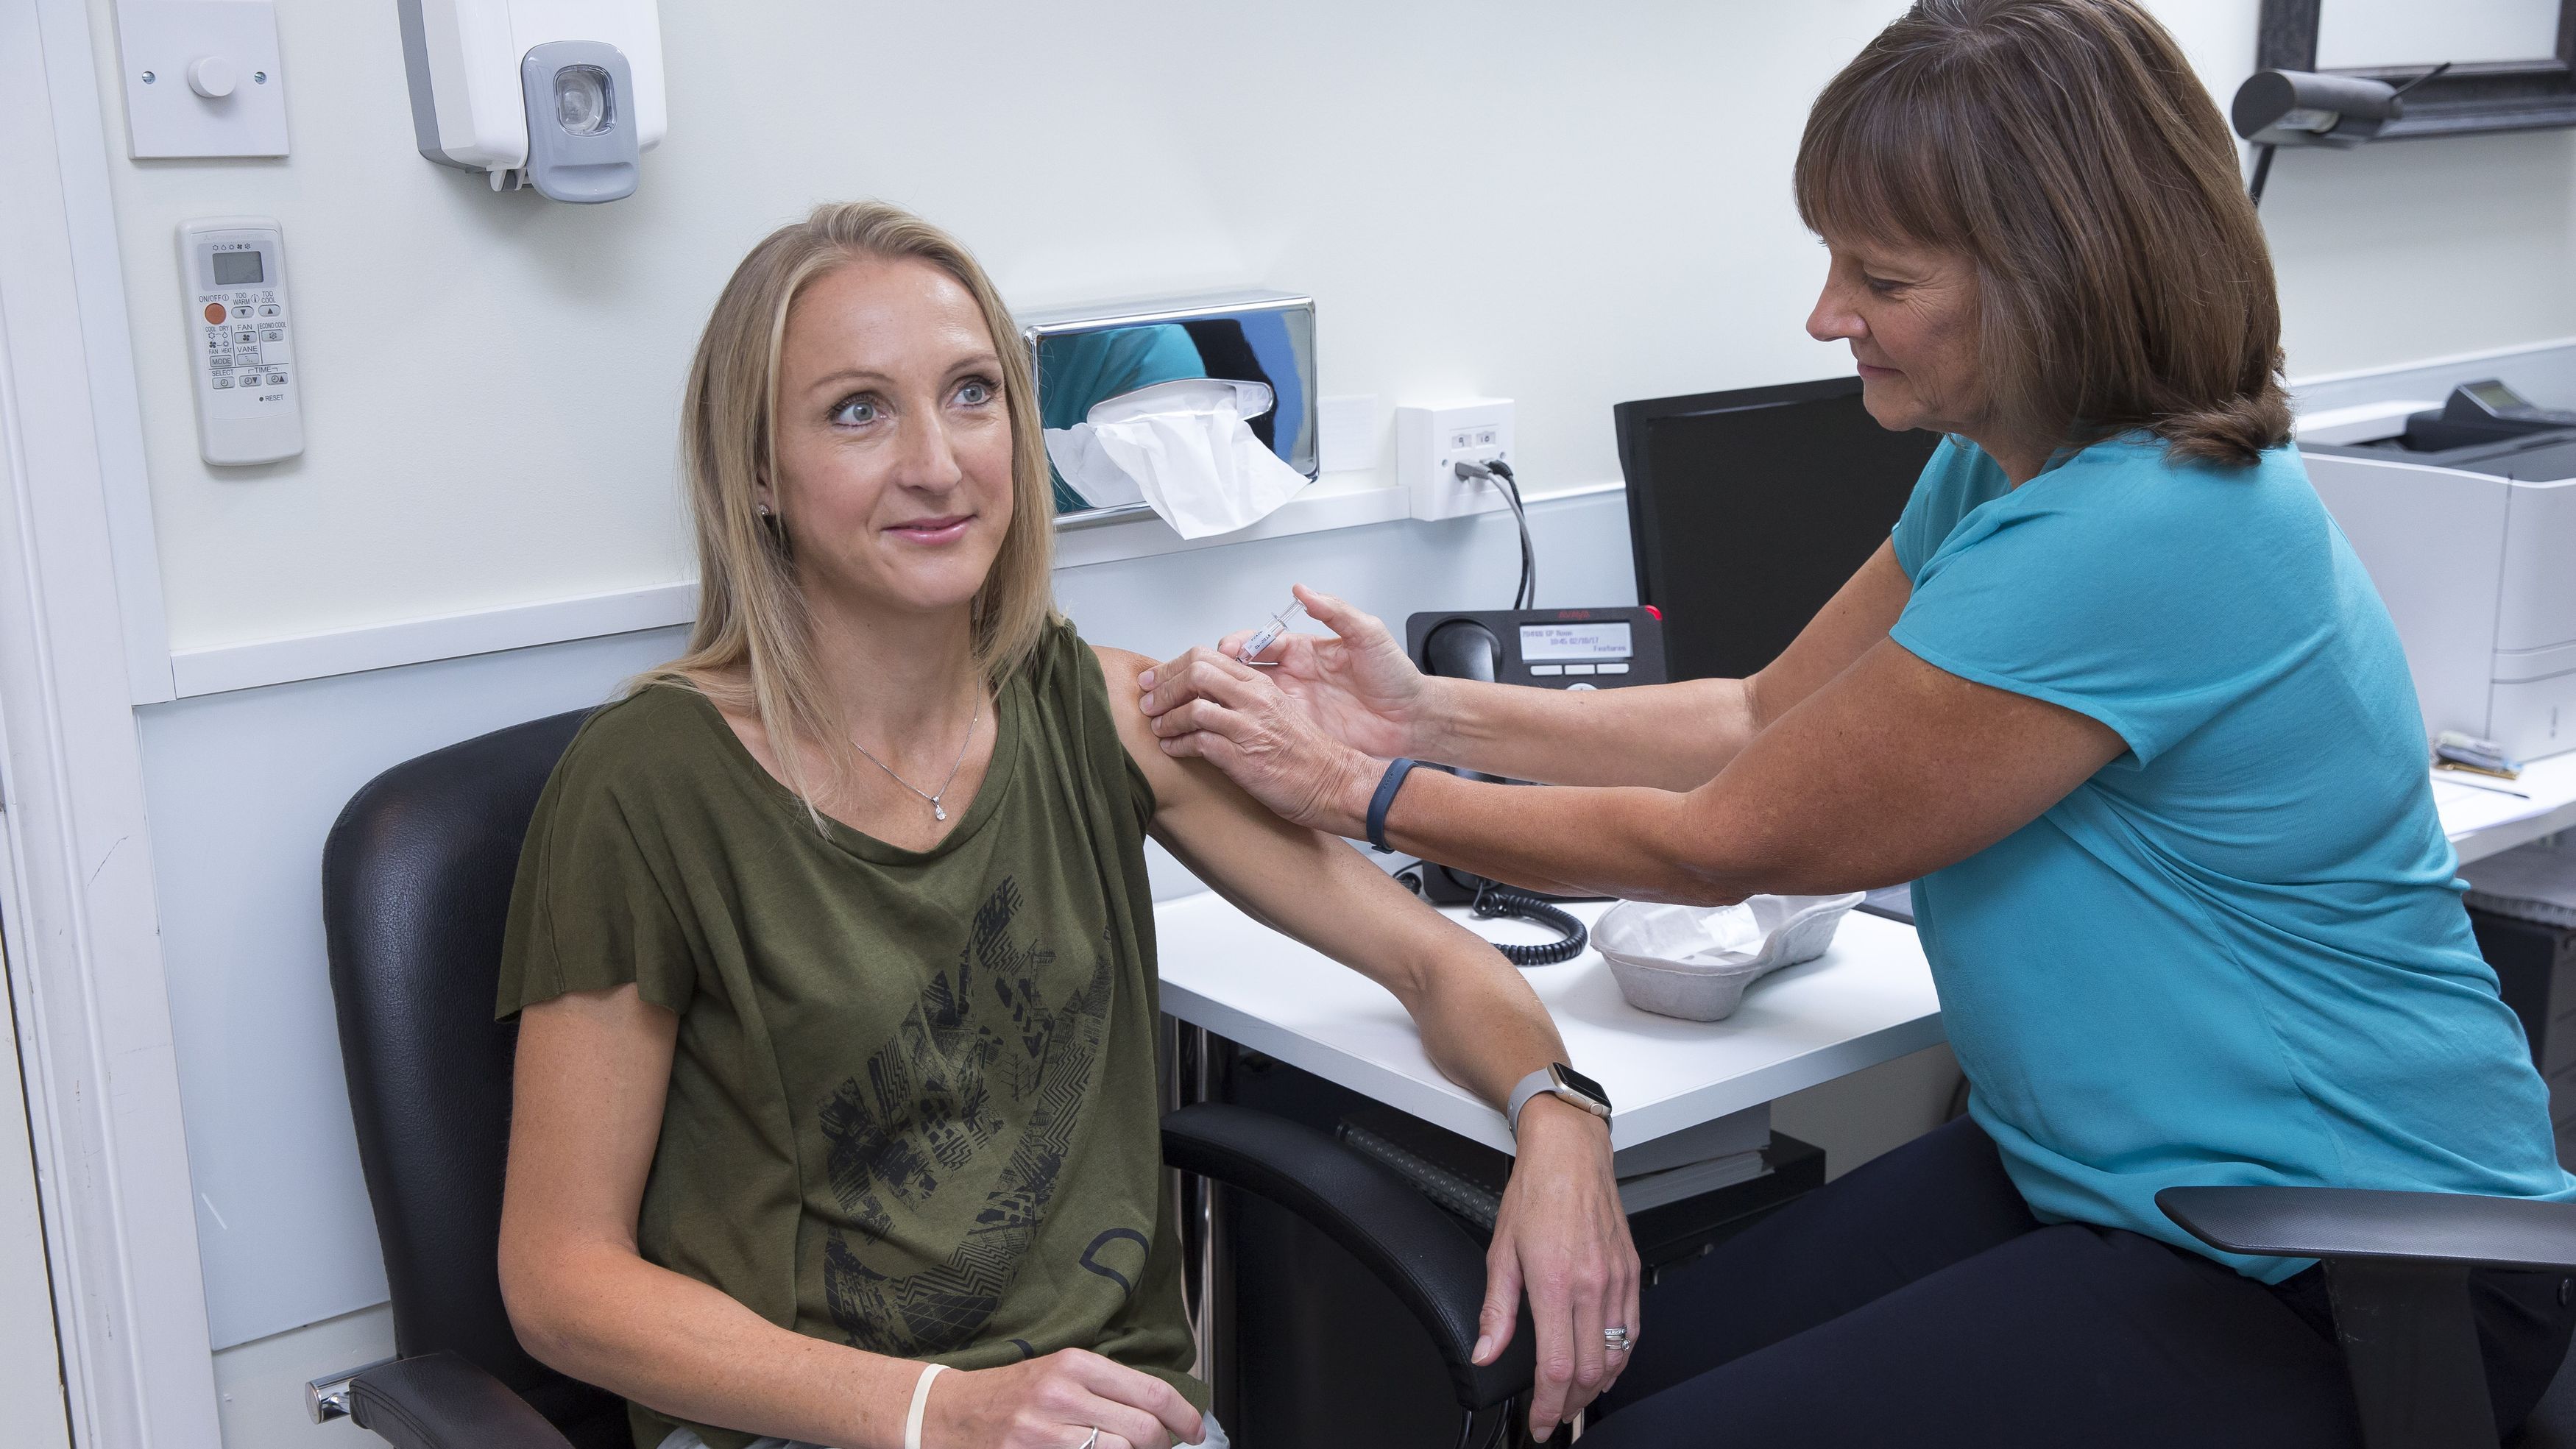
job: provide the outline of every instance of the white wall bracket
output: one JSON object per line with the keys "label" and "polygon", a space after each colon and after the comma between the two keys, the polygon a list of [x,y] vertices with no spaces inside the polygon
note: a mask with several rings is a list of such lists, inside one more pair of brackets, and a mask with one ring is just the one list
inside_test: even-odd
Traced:
{"label": "white wall bracket", "polygon": [[289,152],[284,80],[272,0],[117,0],[116,17],[131,158],[283,157]]}

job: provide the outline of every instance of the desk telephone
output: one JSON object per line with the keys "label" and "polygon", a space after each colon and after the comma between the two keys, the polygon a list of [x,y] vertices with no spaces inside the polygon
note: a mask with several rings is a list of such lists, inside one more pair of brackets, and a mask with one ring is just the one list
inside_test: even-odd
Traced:
{"label": "desk telephone", "polygon": [[[1649,606],[1560,609],[1430,611],[1410,615],[1406,630],[1408,655],[1425,674],[1579,691],[1667,682],[1660,615]],[[1520,966],[1554,964],[1581,954],[1587,936],[1580,922],[1550,903],[1571,898],[1524,891],[1426,859],[1397,873],[1397,878],[1434,905],[1469,905],[1479,917],[1510,916],[1537,921],[1563,932],[1565,940],[1534,946],[1501,946],[1504,955]],[[1463,778],[1521,784],[1467,770],[1450,770]]]}

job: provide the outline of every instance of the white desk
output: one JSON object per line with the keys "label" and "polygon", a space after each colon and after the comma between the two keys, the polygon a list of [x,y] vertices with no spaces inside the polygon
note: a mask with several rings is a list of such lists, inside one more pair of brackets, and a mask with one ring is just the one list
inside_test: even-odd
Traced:
{"label": "white desk", "polygon": [[[2517,781],[2493,781],[2441,771],[2434,772],[2436,801],[2447,833],[2464,864],[2576,826],[2576,751],[2529,763]],[[2463,783],[2468,777],[2480,779],[2478,785]]]}
{"label": "white desk", "polygon": [[[1601,1082],[1613,1101],[1612,1146],[1630,1148],[1942,1042],[1939,1009],[1926,962],[1910,926],[1854,912],[1822,958],[1762,978],[1727,1020],[1698,1024],[1644,1013],[1625,1004],[1603,959],[1590,949],[1573,961],[1523,972],[1555,1019],[1574,1064]],[[1480,1142],[1509,1152],[1512,1145],[1499,1114],[1436,1071],[1400,1003],[1373,982],[1252,921],[1212,892],[1164,902],[1156,906],[1163,1010],[1181,1020]],[[1467,922],[1497,940],[1542,940],[1550,934],[1516,922]],[[1569,907],[1588,924],[1608,907],[1597,903]]]}
{"label": "white desk", "polygon": [[[1846,918],[1825,957],[1763,978],[1732,1017],[1705,1025],[1660,1017],[1627,1006],[1598,953],[1524,973],[1552,1014],[1576,1066],[1603,1082],[1615,1105],[1613,1147],[1628,1149],[1930,1046],[1943,1040],[1939,1007],[1924,957],[1910,926],[1856,912]],[[1366,979],[1247,918],[1211,892],[1157,904],[1163,1010],[1185,1022],[1506,1152],[1512,1145],[1498,1115],[1431,1065],[1410,1019],[1392,996]],[[2512,786],[2528,799],[2462,785],[2447,773],[2434,776],[2443,823],[2463,861],[2472,861],[2576,825],[2576,752],[2533,763]],[[1515,922],[1473,922],[1455,908],[1449,914],[1497,940],[1541,940],[1548,934]],[[1607,906],[1587,903],[1569,908],[1589,925]]]}

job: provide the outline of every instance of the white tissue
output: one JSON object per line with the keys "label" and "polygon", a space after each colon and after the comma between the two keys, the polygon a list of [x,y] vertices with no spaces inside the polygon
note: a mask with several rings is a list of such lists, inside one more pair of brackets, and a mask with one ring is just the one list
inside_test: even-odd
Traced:
{"label": "white tissue", "polygon": [[1275,510],[1310,481],[1264,446],[1245,423],[1272,407],[1271,389],[1262,383],[1213,379],[1184,379],[1152,385],[1094,404],[1081,425],[1046,431],[1046,446],[1059,474],[1095,508],[1144,500],[1184,538],[1192,539],[1241,530]]}

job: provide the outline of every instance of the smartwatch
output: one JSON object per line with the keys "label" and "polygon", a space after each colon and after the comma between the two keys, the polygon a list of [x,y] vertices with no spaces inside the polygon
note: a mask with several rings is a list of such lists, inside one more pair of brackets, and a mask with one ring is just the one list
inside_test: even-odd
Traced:
{"label": "smartwatch", "polygon": [[1524,1107],[1531,1098],[1542,1093],[1553,1095],[1600,1118],[1607,1119],[1612,1115],[1612,1106],[1605,1090],[1594,1080],[1561,1063],[1553,1063],[1529,1074],[1516,1085],[1509,1098],[1506,1112],[1508,1128],[1517,1137],[1518,1121]]}

